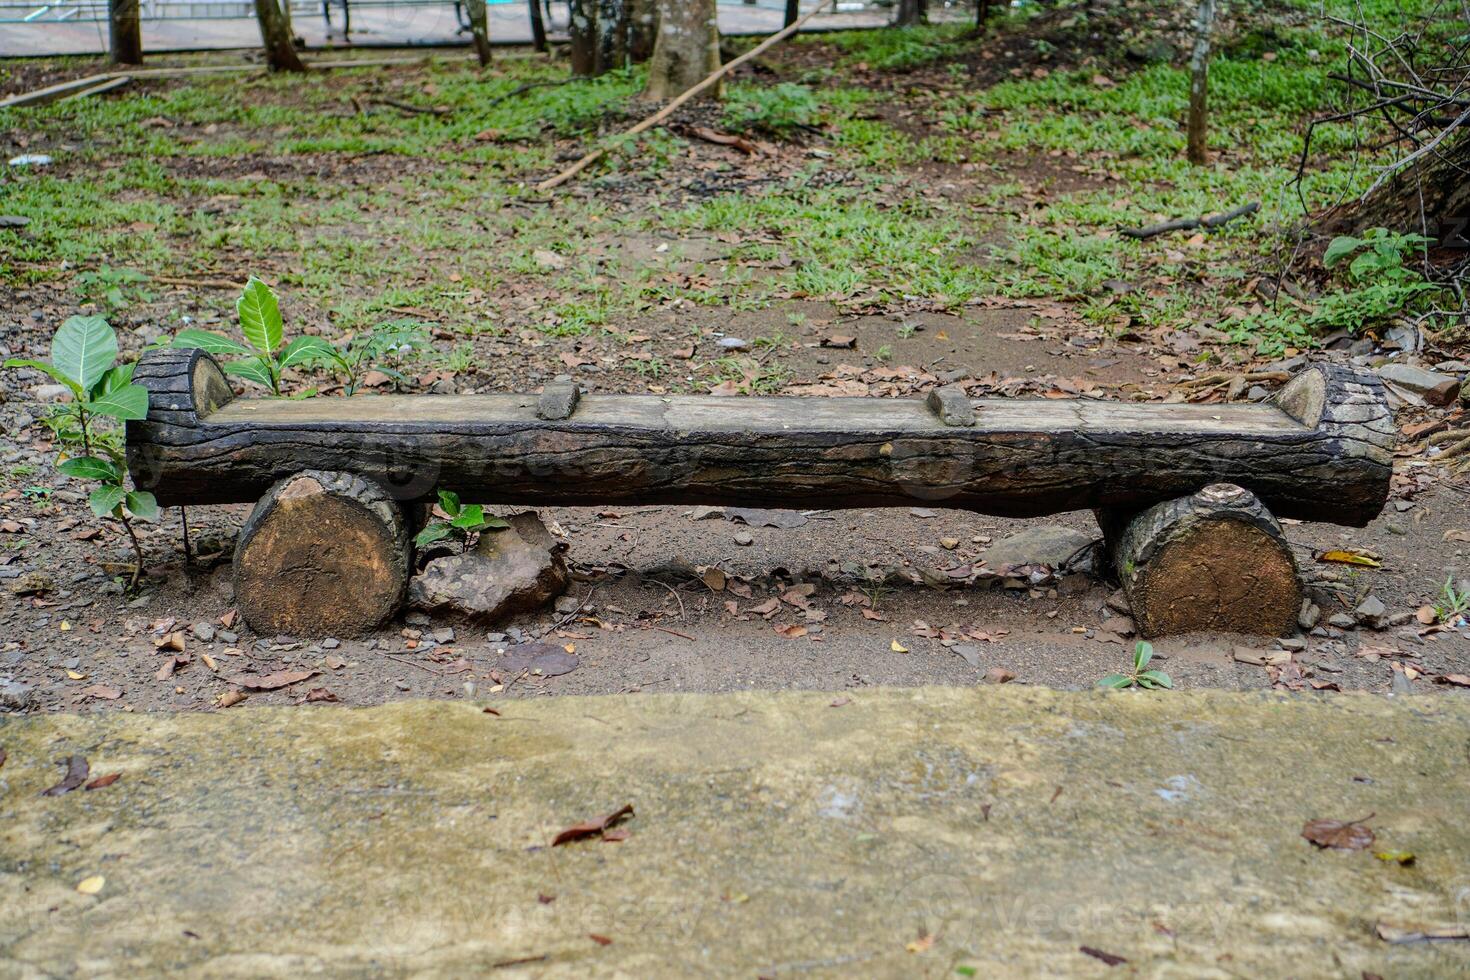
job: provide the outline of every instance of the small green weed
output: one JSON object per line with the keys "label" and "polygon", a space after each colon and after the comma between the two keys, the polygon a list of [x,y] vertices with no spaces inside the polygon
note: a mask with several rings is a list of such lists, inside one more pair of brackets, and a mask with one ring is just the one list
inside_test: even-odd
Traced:
{"label": "small green weed", "polygon": [[1145,641],[1138,641],[1134,649],[1132,671],[1127,674],[1111,674],[1097,681],[1097,687],[1113,689],[1124,689],[1136,686],[1145,689],[1170,689],[1174,686],[1169,675],[1161,671],[1148,669],[1148,665],[1154,654],[1151,644]]}

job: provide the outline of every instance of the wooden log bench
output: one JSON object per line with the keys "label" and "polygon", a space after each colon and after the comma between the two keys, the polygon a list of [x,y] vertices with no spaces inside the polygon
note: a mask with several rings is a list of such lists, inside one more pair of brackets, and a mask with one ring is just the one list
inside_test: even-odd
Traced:
{"label": "wooden log bench", "polygon": [[397,609],[412,564],[403,505],[432,500],[438,488],[456,491],[468,502],[531,505],[703,504],[822,509],[936,505],[1007,517],[1033,517],[1093,508],[1145,634],[1189,628],[1282,633],[1294,622],[1302,587],[1275,516],[1362,526],[1387,502],[1395,428],[1379,381],[1340,366],[1317,363],[1301,372],[1268,404],[1149,404],[1080,400],[971,399],[958,387],[939,388],[924,399],[664,397],[649,395],[582,395],[571,381],[551,382],[541,394],[393,395],[303,399],[236,399],[216,362],[202,350],[158,349],[143,355],[134,378],[150,390],[149,417],[127,425],[131,478],[165,505],[257,503],[236,547],[237,592],[291,595],[290,603],[245,602],[246,620],[266,632],[347,632],[370,628]]}

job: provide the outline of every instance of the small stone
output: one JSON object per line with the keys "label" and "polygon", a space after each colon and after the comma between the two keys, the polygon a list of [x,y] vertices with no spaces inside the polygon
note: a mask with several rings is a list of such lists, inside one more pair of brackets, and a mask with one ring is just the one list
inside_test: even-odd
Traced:
{"label": "small stone", "polygon": [[216,637],[216,631],[214,627],[207,623],[197,623],[192,626],[191,631],[192,635],[201,642],[212,642]]}
{"label": "small stone", "polygon": [[573,596],[561,596],[555,602],[554,607],[556,612],[562,614],[572,614],[578,612],[581,608],[582,600]]}
{"label": "small stone", "polygon": [[1278,638],[1277,644],[1281,649],[1289,651],[1298,652],[1304,651],[1307,647],[1307,641],[1301,637]]}
{"label": "small stone", "polygon": [[1040,526],[1023,530],[994,543],[986,553],[987,564],[993,569],[1031,565],[1045,565],[1053,569],[1071,568],[1084,564],[1094,538],[1091,534],[1076,529],[1059,526]]}
{"label": "small stone", "polygon": [[958,547],[960,542],[958,538],[948,537],[940,539],[940,546],[947,550],[954,550]]}
{"label": "small stone", "polygon": [[411,690],[410,686],[408,683],[401,681],[395,681],[394,685],[397,690],[405,692]]}
{"label": "small stone", "polygon": [[1455,400],[1461,386],[1457,378],[1405,364],[1391,363],[1377,367],[1377,373],[1384,381],[1422,397],[1428,404],[1436,406],[1447,406]]}
{"label": "small stone", "polygon": [[25,710],[30,706],[34,688],[30,685],[13,681],[0,681],[0,711],[9,712],[20,712]]}
{"label": "small stone", "polygon": [[748,342],[740,338],[727,336],[721,338],[718,342],[718,346],[725,351],[742,351],[748,349]]}
{"label": "small stone", "polygon": [[[339,648],[341,644],[337,638],[331,637],[327,637],[320,643],[321,647],[326,650],[333,650]],[[222,632],[219,639],[224,640],[224,635]]]}
{"label": "small stone", "polygon": [[550,271],[564,269],[568,261],[562,256],[546,249],[537,249],[532,251],[532,258],[539,268]]}
{"label": "small stone", "polygon": [[1373,595],[1368,595],[1355,609],[1353,614],[1357,621],[1374,627],[1378,626],[1387,611],[1386,607],[1383,602]]}
{"label": "small stone", "polygon": [[445,627],[433,631],[430,635],[435,643],[441,645],[446,645],[454,642],[456,635],[454,628]]}
{"label": "small stone", "polygon": [[492,621],[518,613],[534,611],[552,602],[571,582],[562,553],[563,547],[533,512],[524,512],[507,518],[510,527],[482,535],[473,551],[432,560],[409,584],[410,604],[423,611],[454,614],[477,620]]}
{"label": "small stone", "polygon": [[980,655],[978,646],[971,644],[957,644],[951,648],[953,652],[963,658],[970,667],[977,668],[980,666]]}
{"label": "small stone", "polygon": [[238,634],[232,631],[220,630],[216,632],[216,639],[221,642],[227,644],[234,644],[238,642],[240,638]]}
{"label": "small stone", "polygon": [[1310,630],[1318,624],[1321,616],[1321,608],[1309,599],[1304,599],[1298,618],[1298,625],[1305,630]]}
{"label": "small stone", "polygon": [[753,545],[753,536],[747,531],[737,531],[734,536],[734,543],[743,547],[747,547]]}
{"label": "small stone", "polygon": [[1328,618],[1328,625],[1340,629],[1353,629],[1357,624],[1353,617],[1344,613],[1337,613]]}
{"label": "small stone", "polygon": [[46,384],[33,388],[32,392],[37,401],[45,403],[64,403],[72,401],[73,393],[67,386],[60,384]]}

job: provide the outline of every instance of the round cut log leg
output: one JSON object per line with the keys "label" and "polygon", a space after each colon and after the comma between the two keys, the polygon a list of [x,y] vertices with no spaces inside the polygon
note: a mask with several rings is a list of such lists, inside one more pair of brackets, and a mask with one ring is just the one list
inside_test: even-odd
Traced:
{"label": "round cut log leg", "polygon": [[1280,636],[1294,628],[1302,599],[1302,588],[1295,559],[1274,517],[1251,492],[1231,484],[1213,484],[1191,496],[1160,503],[1125,521],[1112,514],[1102,520],[1111,554],[1141,636],[1152,637],[1201,630]]}
{"label": "round cut log leg", "polygon": [[234,561],[236,603],[246,621],[258,632],[300,635],[355,635],[377,626],[400,607],[410,570],[409,534],[401,509],[378,485],[348,473],[308,470],[275,483],[259,501],[241,530]]}

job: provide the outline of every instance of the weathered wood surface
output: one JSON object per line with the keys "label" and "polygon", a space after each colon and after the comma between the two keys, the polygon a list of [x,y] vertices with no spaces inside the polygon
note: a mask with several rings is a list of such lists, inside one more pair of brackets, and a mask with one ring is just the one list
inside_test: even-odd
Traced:
{"label": "weathered wood surface", "polygon": [[242,527],[235,554],[235,601],[246,621],[259,633],[351,636],[371,629],[396,612],[402,601],[411,569],[408,531],[399,505],[375,484],[354,474],[309,469],[279,481],[266,492]]}
{"label": "weathered wood surface", "polygon": [[1312,366],[1282,391],[1277,404],[1174,405],[1072,400],[973,399],[974,425],[945,425],[921,399],[664,397],[627,395],[584,395],[566,420],[538,419],[536,394],[221,400],[226,385],[207,353],[161,349],[144,355],[135,377],[152,392],[150,418],[128,426],[129,460],[134,480],[165,504],[251,502],[280,478],[310,467],[343,470],[372,478],[399,500],[425,500],[440,486],[479,502],[535,505],[696,504],[832,508],[927,504],[1007,516],[1035,516],[1086,508],[1139,508],[1225,481],[1247,487],[1280,516],[1362,525],[1379,513],[1387,498],[1394,430],[1380,383],[1331,364]]}
{"label": "weathered wood surface", "polygon": [[1192,495],[1156,504],[1129,520],[1118,520],[1116,514],[1100,516],[1110,552],[1141,637],[1154,637],[1199,630],[1281,636],[1295,629],[1303,592],[1294,556],[1273,516],[1252,493],[1232,484],[1213,484]]}

